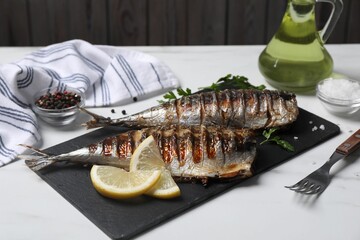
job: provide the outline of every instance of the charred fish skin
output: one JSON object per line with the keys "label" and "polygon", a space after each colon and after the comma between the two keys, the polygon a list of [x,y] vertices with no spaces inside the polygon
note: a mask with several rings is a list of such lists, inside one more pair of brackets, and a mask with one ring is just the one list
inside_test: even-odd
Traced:
{"label": "charred fish skin", "polygon": [[41,156],[28,155],[23,157],[30,168],[34,170],[39,170],[54,163],[62,161],[80,163],[88,165],[92,164],[109,165],[128,169],[131,157],[137,146],[150,135],[154,137],[166,167],[171,173],[174,178],[181,179],[201,179],[216,178],[249,177],[253,174],[251,167],[256,155],[256,143],[254,139],[255,135],[253,131],[244,129],[235,129],[235,130],[213,126],[197,126],[185,127],[178,125],[166,127],[150,128],[139,130],[133,130],[110,137],[105,138],[104,140],[90,145],[72,152],[51,156],[38,150]]}
{"label": "charred fish skin", "polygon": [[87,128],[91,128],[112,125],[141,128],[168,125],[176,125],[191,126],[195,125],[218,126],[237,128],[242,128],[257,129],[282,126],[294,122],[297,118],[299,112],[295,94],[281,91],[271,90],[263,90],[263,91],[251,89],[243,90],[228,90],[216,92],[212,91],[195,94],[176,99],[129,116],[117,119],[105,118],[91,113],[85,109],[83,110],[95,118],[86,124]]}
{"label": "charred fish skin", "polygon": [[[182,151],[176,152],[171,151],[167,152],[162,151],[164,155],[173,155],[166,158],[172,161],[168,161],[166,166],[171,172],[173,176],[182,179],[190,179],[194,177],[202,179],[211,178],[224,178],[241,177],[243,178],[252,176],[252,171],[251,167],[256,155],[256,144],[251,131],[245,130],[233,130],[211,126],[202,126],[200,127],[192,127],[191,131],[187,129],[182,129],[175,132],[171,137],[171,141],[179,146]],[[163,135],[162,141],[167,140]]]}

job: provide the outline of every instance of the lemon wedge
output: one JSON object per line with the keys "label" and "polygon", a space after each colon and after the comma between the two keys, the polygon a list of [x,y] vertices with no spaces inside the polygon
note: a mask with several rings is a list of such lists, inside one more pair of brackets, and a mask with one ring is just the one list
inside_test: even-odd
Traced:
{"label": "lemon wedge", "polygon": [[170,172],[166,169],[160,152],[153,136],[149,136],[136,148],[131,158],[130,163],[130,172],[143,171],[152,171],[161,170],[161,175],[159,181],[146,192],[145,194],[153,197],[165,199],[173,198],[179,196],[181,193],[180,189],[172,177]]}
{"label": "lemon wedge", "polygon": [[91,180],[95,189],[103,196],[115,199],[125,199],[135,197],[140,195],[150,190],[160,179],[162,175],[161,170],[141,171],[132,171],[128,172],[120,168],[109,166],[102,166],[94,165],[91,170],[90,174]]}

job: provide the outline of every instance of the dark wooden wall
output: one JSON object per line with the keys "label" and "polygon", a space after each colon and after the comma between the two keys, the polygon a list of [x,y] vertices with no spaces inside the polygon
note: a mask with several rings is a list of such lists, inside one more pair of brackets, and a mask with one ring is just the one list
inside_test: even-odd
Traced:
{"label": "dark wooden wall", "polygon": [[[95,44],[126,45],[215,45],[266,44],[276,31],[285,10],[287,0],[0,0],[0,46],[41,46],[76,38],[83,39]],[[333,43],[360,43],[360,0],[343,0],[345,7],[338,23],[328,42]],[[319,24],[323,24],[329,13],[330,8],[329,4],[323,3],[317,5]]]}

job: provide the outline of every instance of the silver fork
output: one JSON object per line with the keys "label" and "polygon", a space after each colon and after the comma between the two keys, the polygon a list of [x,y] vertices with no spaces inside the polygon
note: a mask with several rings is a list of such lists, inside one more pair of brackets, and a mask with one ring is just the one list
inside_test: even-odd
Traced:
{"label": "silver fork", "polygon": [[318,169],[313,172],[295,184],[291,186],[284,186],[296,192],[304,194],[320,194],[326,189],[330,182],[330,170],[333,165],[338,161],[342,159],[350,154],[360,147],[360,129],[359,129],[340,145],[336,149],[327,162]]}

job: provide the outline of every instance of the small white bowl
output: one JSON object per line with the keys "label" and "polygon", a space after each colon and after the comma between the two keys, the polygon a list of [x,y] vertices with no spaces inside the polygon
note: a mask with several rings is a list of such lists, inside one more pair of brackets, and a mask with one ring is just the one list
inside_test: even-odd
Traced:
{"label": "small white bowl", "polygon": [[327,78],[321,81],[317,84],[316,90],[316,94],[325,108],[330,112],[337,115],[348,115],[352,114],[356,112],[360,109],[360,81],[342,78],[342,79]]}
{"label": "small white bowl", "polygon": [[67,88],[66,91],[69,92],[74,93],[80,97],[80,102],[76,105],[70,107],[58,109],[48,109],[40,107],[34,103],[41,97],[49,93],[52,94],[58,91],[56,87],[54,88],[50,88],[41,90],[34,95],[33,102],[33,109],[38,116],[43,120],[48,123],[52,125],[58,126],[62,126],[67,125],[73,122],[76,118],[79,112],[79,107],[84,107],[85,97],[84,93],[77,89],[71,88]]}

